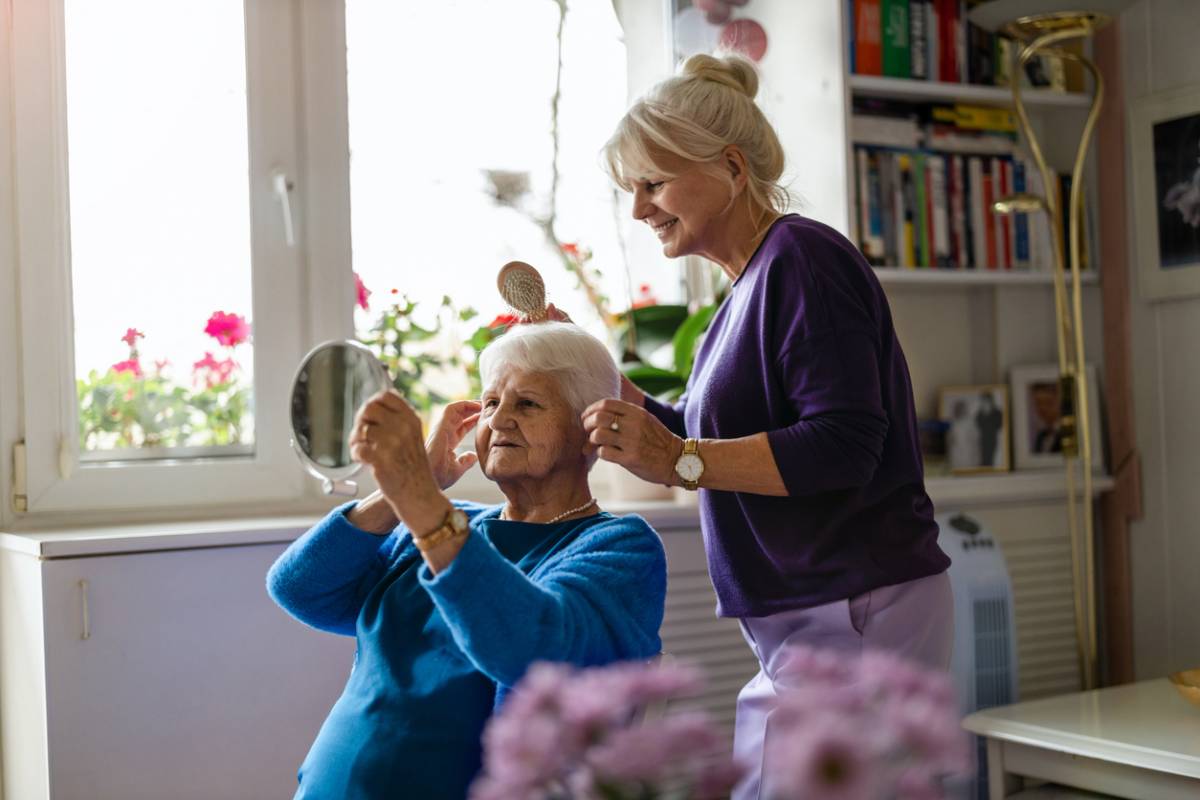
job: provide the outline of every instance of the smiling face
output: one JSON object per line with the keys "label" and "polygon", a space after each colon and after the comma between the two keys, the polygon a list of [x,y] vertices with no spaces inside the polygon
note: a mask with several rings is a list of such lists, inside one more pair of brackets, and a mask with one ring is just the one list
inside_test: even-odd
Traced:
{"label": "smiling face", "polygon": [[731,213],[735,207],[730,183],[702,165],[665,153],[654,157],[663,172],[648,171],[644,174],[632,176],[629,184],[633,193],[632,217],[649,225],[662,244],[664,256],[672,258],[695,254],[708,256],[722,250],[729,233]]}
{"label": "smiling face", "polygon": [[583,449],[586,439],[580,416],[564,398],[557,378],[551,375],[525,371],[504,364],[497,366],[481,398],[483,408],[476,431],[476,450],[482,470],[489,479],[502,483],[506,481],[539,480],[561,470],[586,472],[587,467]]}

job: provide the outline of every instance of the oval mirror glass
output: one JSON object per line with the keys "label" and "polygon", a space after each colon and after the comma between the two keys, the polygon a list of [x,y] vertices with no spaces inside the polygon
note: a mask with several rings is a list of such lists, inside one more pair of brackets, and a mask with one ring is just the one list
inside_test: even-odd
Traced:
{"label": "oval mirror glass", "polygon": [[345,340],[321,343],[305,356],[293,380],[290,413],[293,448],[308,471],[322,480],[325,493],[356,494],[357,486],[349,480],[363,465],[352,460],[348,441],[357,412],[368,398],[391,385],[386,370],[376,356],[361,343]]}

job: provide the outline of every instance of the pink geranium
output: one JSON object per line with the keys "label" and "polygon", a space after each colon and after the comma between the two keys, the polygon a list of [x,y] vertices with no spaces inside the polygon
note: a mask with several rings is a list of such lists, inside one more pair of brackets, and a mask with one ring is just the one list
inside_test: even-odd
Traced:
{"label": "pink geranium", "polygon": [[364,310],[369,310],[369,298],[372,293],[365,285],[357,272],[354,272],[356,291],[356,304]]}
{"label": "pink geranium", "polygon": [[215,338],[222,346],[234,347],[246,341],[250,335],[251,329],[245,318],[238,314],[216,311],[210,317],[205,328],[205,333]]}
{"label": "pink geranium", "polygon": [[193,368],[193,380],[197,383],[203,382],[206,387],[210,389],[217,385],[229,382],[233,372],[238,366],[232,358],[216,360],[211,352],[206,352],[204,358],[194,363]]}
{"label": "pink geranium", "polygon": [[143,376],[143,372],[139,360],[135,358],[131,358],[116,363],[112,365],[111,370],[118,373],[128,372],[139,378]]}
{"label": "pink geranium", "polygon": [[121,339],[123,341],[131,348],[136,348],[137,339],[144,338],[144,334],[134,328],[128,328],[125,334]]}

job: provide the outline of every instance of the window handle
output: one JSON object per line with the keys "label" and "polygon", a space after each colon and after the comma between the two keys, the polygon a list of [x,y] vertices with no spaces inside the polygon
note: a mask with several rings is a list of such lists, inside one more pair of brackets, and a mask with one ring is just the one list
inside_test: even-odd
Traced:
{"label": "window handle", "polygon": [[89,582],[86,580],[80,580],[78,584],[81,591],[82,609],[82,624],[81,639],[86,640],[90,638],[90,618],[88,596]]}
{"label": "window handle", "polygon": [[294,225],[290,201],[290,192],[294,187],[293,182],[289,180],[285,173],[277,170],[272,175],[272,183],[275,194],[280,203],[283,217],[284,233],[286,244],[290,247],[295,247]]}

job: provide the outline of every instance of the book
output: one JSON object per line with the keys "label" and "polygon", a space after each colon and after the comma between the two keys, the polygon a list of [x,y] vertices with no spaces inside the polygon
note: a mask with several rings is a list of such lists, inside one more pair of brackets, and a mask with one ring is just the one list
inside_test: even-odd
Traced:
{"label": "book", "polygon": [[929,20],[929,12],[926,8],[931,5],[931,0],[910,0],[908,12],[909,24],[909,40],[910,52],[909,75],[912,79],[925,80],[929,78],[929,41],[927,24]]}
{"label": "book", "polygon": [[910,74],[911,49],[909,43],[909,13],[908,0],[880,0],[882,57],[882,74],[892,77],[908,78]]}
{"label": "book", "polygon": [[914,195],[913,202],[915,261],[917,266],[924,267],[930,265],[928,228],[929,216],[926,165],[925,155],[919,152],[912,155],[912,164]]}
{"label": "book", "polygon": [[908,154],[900,154],[896,158],[900,176],[899,212],[897,216],[899,231],[898,239],[899,265],[908,268],[917,267],[916,249],[915,212],[915,193],[912,159]]}
{"label": "book", "polygon": [[984,216],[984,201],[983,192],[984,174],[982,156],[970,156],[968,163],[968,178],[970,186],[969,202],[972,237],[971,266],[976,269],[986,269],[988,264],[986,228]]}
{"label": "book", "polygon": [[907,117],[885,116],[873,114],[852,113],[850,120],[850,133],[852,143],[860,145],[877,145],[886,147],[917,148],[922,144],[922,130],[915,117]]}
{"label": "book", "polygon": [[931,247],[933,255],[931,265],[941,268],[952,267],[952,253],[947,184],[947,159],[943,156],[931,155],[926,159],[930,177],[930,201],[932,225],[932,238]]}
{"label": "book", "polygon": [[938,80],[946,82],[959,82],[959,69],[957,61],[957,34],[959,6],[958,0],[934,0],[936,8],[938,27],[938,61],[937,70]]}
{"label": "book", "polygon": [[854,0],[855,42],[855,73],[866,75],[882,75],[882,33],[880,17],[880,0]]}
{"label": "book", "polygon": [[981,193],[982,215],[985,243],[982,256],[987,269],[994,270],[998,268],[997,249],[997,234],[995,214],[992,209],[992,205],[996,197],[996,188],[993,176],[993,165],[994,159],[988,158],[981,162]]}

